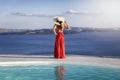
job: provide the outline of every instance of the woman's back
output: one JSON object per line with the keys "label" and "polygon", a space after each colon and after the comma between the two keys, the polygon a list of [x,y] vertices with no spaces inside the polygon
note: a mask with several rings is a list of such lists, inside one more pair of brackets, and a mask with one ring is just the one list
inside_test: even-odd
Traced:
{"label": "woman's back", "polygon": [[59,32],[63,31],[64,27],[65,26],[60,25],[56,25],[56,29],[58,33]]}

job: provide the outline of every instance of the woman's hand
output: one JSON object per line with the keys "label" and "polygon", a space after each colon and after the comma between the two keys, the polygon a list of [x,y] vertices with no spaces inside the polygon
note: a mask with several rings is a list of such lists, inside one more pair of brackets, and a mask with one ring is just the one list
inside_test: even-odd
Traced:
{"label": "woman's hand", "polygon": [[57,35],[57,33],[53,33],[56,35]]}

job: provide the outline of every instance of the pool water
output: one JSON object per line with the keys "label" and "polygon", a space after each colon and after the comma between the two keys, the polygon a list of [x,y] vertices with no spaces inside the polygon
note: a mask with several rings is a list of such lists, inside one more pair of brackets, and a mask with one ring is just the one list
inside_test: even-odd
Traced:
{"label": "pool water", "polygon": [[47,65],[38,65],[34,66],[36,65],[28,66],[0,66],[0,80],[120,80],[120,68],[110,68],[106,67],[92,66],[83,65],[71,64],[51,64]]}

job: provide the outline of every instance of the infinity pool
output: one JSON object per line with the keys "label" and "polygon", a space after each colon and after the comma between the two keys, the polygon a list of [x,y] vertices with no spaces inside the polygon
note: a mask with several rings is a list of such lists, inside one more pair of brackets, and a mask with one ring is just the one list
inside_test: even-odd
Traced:
{"label": "infinity pool", "polygon": [[0,66],[0,80],[120,80],[120,68],[110,68],[106,67],[92,66],[83,65],[71,64],[50,64],[46,65],[40,65],[34,66],[36,65],[28,66]]}

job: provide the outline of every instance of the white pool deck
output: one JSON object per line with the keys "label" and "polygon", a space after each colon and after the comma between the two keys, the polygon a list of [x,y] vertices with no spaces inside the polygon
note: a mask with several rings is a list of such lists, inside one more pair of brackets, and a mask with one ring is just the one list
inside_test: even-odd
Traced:
{"label": "white pool deck", "polygon": [[68,55],[66,59],[54,59],[53,55],[0,55],[0,66],[19,66],[23,65],[21,66],[26,65],[37,65],[50,64],[54,64],[52,63],[58,64],[62,64],[60,63],[67,64],[72,64],[70,63],[74,64],[87,65],[103,66],[110,67],[115,67],[120,68],[120,58],[114,58],[98,57],[89,56],[75,55]]}

